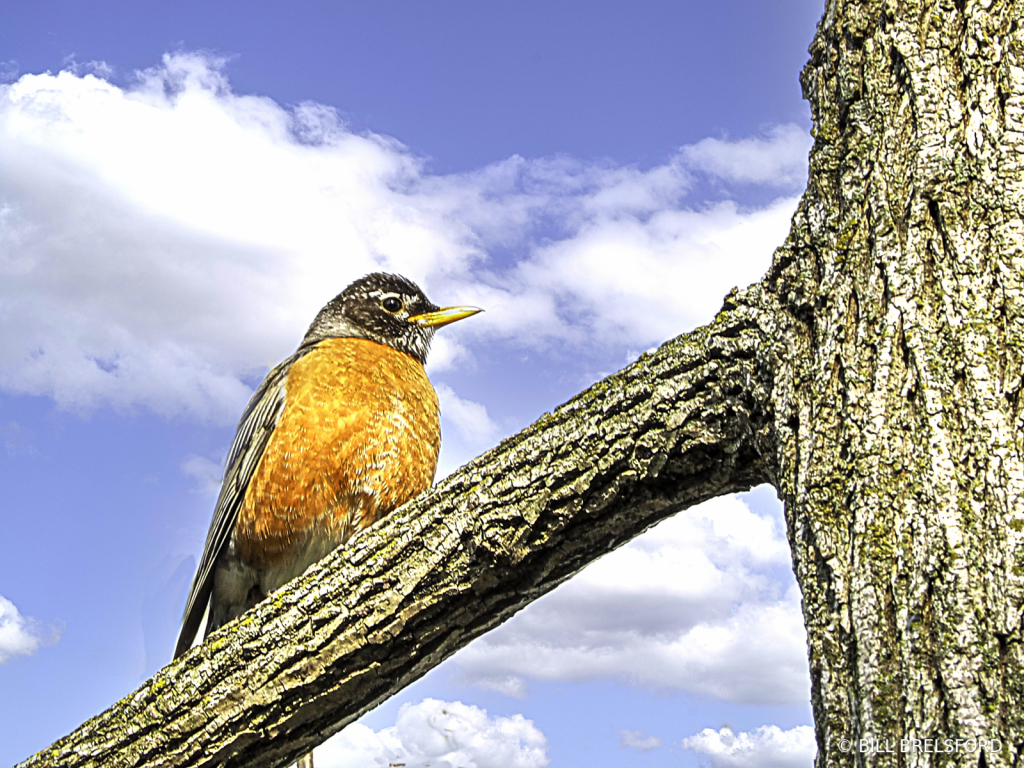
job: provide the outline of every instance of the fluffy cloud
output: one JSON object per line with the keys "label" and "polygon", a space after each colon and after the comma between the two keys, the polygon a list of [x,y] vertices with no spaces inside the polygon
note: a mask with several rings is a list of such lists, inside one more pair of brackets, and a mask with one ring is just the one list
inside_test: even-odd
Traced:
{"label": "fluffy cloud", "polygon": [[55,643],[59,638],[60,632],[55,627],[45,631],[33,618],[23,616],[12,602],[0,595],[0,665],[16,656],[26,656],[35,653],[41,645]]}
{"label": "fluffy cloud", "polygon": [[502,430],[489,416],[486,406],[480,403],[460,397],[449,385],[440,382],[436,387],[441,413],[442,435],[442,450],[437,469],[436,478],[442,478],[496,443],[498,438],[502,436]]}
{"label": "fluffy cloud", "polygon": [[449,702],[427,699],[416,705],[406,704],[401,708],[395,726],[377,732],[359,723],[349,726],[316,750],[314,759],[319,768],[360,768],[400,764],[410,768],[537,768],[548,765],[547,742],[543,734],[532,722],[519,715],[508,717],[489,717],[486,711],[460,702]]}
{"label": "fluffy cloud", "polygon": [[625,729],[619,731],[620,737],[620,746],[635,752],[647,752],[660,747],[664,744],[662,739],[654,736],[644,737],[642,731],[637,731]]}
{"label": "fluffy cloud", "polygon": [[[531,160],[513,157],[470,173],[436,176],[393,138],[350,132],[332,109],[313,103],[286,109],[266,98],[233,94],[219,62],[196,54],[178,54],[119,88],[96,66],[91,74],[26,75],[0,87],[0,315],[6,331],[0,339],[0,390],[49,395],[68,408],[133,407],[230,423],[236,418],[259,372],[289,354],[317,309],[355,276],[379,268],[403,272],[421,283],[436,302],[484,305],[489,312],[445,331],[435,351],[436,371],[494,341],[537,348],[564,343],[581,352],[614,343],[642,349],[710,318],[729,288],[757,279],[785,234],[795,198],[790,194],[761,209],[745,210],[730,202],[692,209],[683,204],[696,172],[768,184],[796,177],[807,146],[790,126],[753,140],[700,142],[650,170],[554,158]],[[482,421],[468,408],[461,423],[477,435]]]}
{"label": "fluffy cloud", "polygon": [[584,220],[571,236],[536,248],[529,259],[519,264],[515,271],[517,289],[514,304],[527,297],[533,306],[547,305],[547,312],[529,313],[520,320],[519,334],[535,339],[556,333],[585,344],[596,338],[605,343],[647,345],[665,340],[710,319],[721,306],[723,297],[731,288],[751,283],[767,268],[771,251],[785,239],[796,198],[781,198],[764,209],[743,212],[730,200],[696,211],[669,207],[637,213],[603,211]]}
{"label": "fluffy cloud", "polygon": [[681,150],[681,154],[691,168],[699,169],[710,175],[727,181],[783,187],[789,187],[803,182],[806,176],[808,154],[811,144],[810,138],[804,130],[792,124],[770,128],[765,137],[752,137],[733,142],[709,137]]}
{"label": "fluffy cloud", "polygon": [[359,210],[360,193],[402,174],[407,158],[385,141],[339,133],[312,147],[299,140],[307,125],[318,137],[333,129],[331,119],[310,109],[287,112],[266,99],[232,96],[219,71],[195,56],[169,57],[162,68],[142,74],[134,89],[122,90],[92,75],[27,75],[0,90],[0,299],[6,332],[0,343],[0,385],[11,391],[49,394],[66,406],[143,405],[165,415],[186,411],[196,416],[221,419],[235,417],[250,391],[241,377],[286,355],[319,305],[352,276],[376,266],[353,222],[371,222],[375,205]]}
{"label": "fluffy cloud", "polygon": [[778,726],[770,725],[761,727],[752,732],[733,733],[730,728],[724,727],[718,731],[707,729],[698,734],[680,741],[683,747],[708,757],[713,768],[811,768],[816,754],[816,744],[814,730],[811,726],[799,726],[783,732]]}
{"label": "fluffy cloud", "polygon": [[498,433],[498,427],[489,417],[486,407],[479,403],[461,398],[447,384],[439,384],[437,390],[441,411],[457,430],[461,438],[468,443],[481,447],[489,446]]}
{"label": "fluffy cloud", "polygon": [[806,702],[810,696],[805,636],[797,591],[790,572],[788,550],[778,518],[755,514],[736,498],[727,496],[688,510],[593,564],[562,587],[534,603],[504,625],[468,646],[453,658],[468,682],[524,697],[528,679],[551,680],[618,679],[651,689],[693,691],[738,703],[787,704]]}

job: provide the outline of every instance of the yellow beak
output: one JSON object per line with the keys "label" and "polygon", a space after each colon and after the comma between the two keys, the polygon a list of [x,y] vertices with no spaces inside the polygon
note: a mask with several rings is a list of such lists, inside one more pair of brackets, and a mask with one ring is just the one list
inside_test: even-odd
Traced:
{"label": "yellow beak", "polygon": [[422,327],[440,327],[471,316],[483,311],[482,309],[471,307],[447,307],[439,310],[410,317],[408,321]]}

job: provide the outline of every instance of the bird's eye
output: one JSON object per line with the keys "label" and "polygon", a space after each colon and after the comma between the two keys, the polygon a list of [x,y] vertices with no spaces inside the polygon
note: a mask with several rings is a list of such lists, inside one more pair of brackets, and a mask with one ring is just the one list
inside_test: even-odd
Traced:
{"label": "bird's eye", "polygon": [[396,313],[402,310],[403,306],[402,301],[395,297],[387,297],[382,302],[382,307],[387,311],[391,313]]}

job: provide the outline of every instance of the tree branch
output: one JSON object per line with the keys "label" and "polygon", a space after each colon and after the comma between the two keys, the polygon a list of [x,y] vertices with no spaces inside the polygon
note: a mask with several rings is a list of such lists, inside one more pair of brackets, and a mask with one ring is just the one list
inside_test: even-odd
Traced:
{"label": "tree branch", "polygon": [[359,536],[146,682],[140,689],[20,766],[278,766],[288,763],[426,673],[475,638],[495,627],[593,561],[679,510],[723,494],[745,490],[768,479],[757,446],[765,418],[769,379],[757,357],[762,346],[753,308],[734,292],[713,324],[680,337],[591,388],[465,467]]}

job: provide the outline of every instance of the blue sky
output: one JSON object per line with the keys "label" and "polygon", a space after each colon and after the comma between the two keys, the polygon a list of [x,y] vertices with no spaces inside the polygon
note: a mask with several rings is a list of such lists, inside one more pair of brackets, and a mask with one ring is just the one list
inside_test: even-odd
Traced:
{"label": "blue sky", "polygon": [[[381,268],[409,275],[439,304],[472,303],[488,311],[440,333],[427,366],[443,405],[441,476],[655,345],[711,319],[729,288],[758,280],[783,237],[805,179],[809,120],[797,80],[821,7],[815,0],[717,3],[291,3],[6,3],[0,28],[0,592],[0,764],[20,761],[100,711],[168,662],[192,572],[204,539],[224,455],[243,403],[268,368],[291,352],[318,308],[357,276]],[[814,754],[803,631],[779,505],[769,488],[686,511],[597,563],[343,732],[317,753],[320,768],[405,762],[411,766],[809,766]]]}

